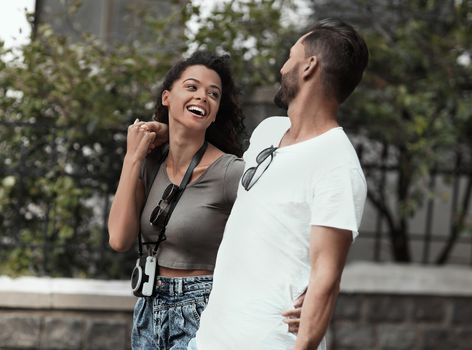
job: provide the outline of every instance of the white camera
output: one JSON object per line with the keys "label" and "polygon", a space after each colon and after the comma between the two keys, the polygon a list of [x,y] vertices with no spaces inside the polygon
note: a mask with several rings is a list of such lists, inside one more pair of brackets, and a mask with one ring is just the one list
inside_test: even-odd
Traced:
{"label": "white camera", "polygon": [[152,256],[147,256],[146,258],[142,257],[138,258],[135,266],[132,273],[131,280],[131,284],[132,290],[134,295],[139,297],[148,296],[152,296],[155,286],[156,269],[157,265],[157,261],[156,257]]}

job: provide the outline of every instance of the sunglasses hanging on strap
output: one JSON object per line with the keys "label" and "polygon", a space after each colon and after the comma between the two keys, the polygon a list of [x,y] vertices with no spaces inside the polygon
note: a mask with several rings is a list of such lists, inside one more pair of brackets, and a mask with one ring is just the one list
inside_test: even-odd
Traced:
{"label": "sunglasses hanging on strap", "polygon": [[[256,157],[256,161],[257,165],[249,168],[245,171],[241,178],[241,183],[243,187],[246,191],[250,190],[260,178],[263,174],[268,168],[274,158],[274,154],[278,147],[273,146],[269,146],[261,151]],[[259,168],[262,164],[266,164],[263,168]],[[268,157],[270,157],[269,161],[267,162]]]}
{"label": "sunglasses hanging on strap", "polygon": [[[158,266],[156,256],[160,243],[166,239],[165,233],[167,224],[173,211],[190,180],[195,167],[199,164],[208,146],[208,142],[206,140],[198,151],[194,155],[184,176],[179,186],[177,186],[171,183],[165,190],[161,199],[156,207],[152,212],[150,219],[150,224],[154,227],[159,230],[159,234],[151,255],[144,257],[143,252],[143,245],[141,233],[138,234],[138,259],[132,273],[131,280],[132,290],[134,295],[139,297],[152,295],[155,287],[155,279]],[[165,159],[166,154],[161,158]]]}

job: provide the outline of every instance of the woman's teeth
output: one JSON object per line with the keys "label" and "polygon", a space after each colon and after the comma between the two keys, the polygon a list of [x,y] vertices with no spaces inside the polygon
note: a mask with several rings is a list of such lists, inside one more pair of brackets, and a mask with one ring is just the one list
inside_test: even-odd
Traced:
{"label": "woman's teeth", "polygon": [[201,117],[206,116],[206,111],[202,108],[195,106],[190,106],[186,109],[189,111]]}

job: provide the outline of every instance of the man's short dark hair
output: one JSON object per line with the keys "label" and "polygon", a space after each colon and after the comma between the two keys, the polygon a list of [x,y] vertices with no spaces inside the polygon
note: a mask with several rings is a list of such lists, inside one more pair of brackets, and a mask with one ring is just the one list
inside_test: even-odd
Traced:
{"label": "man's short dark hair", "polygon": [[304,46],[306,57],[311,56],[318,56],[321,65],[322,73],[322,82],[327,92],[336,98],[338,103],[343,103],[359,83],[362,77],[365,68],[368,62],[368,49],[365,42],[352,26],[339,20],[333,19],[325,19],[320,21],[307,31],[309,33],[302,42]]}

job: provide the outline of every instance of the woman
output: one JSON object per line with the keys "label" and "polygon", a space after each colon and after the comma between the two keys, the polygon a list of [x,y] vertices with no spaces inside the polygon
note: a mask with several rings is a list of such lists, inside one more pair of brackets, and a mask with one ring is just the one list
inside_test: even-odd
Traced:
{"label": "woman", "polygon": [[[197,52],[189,58],[179,62],[168,72],[158,97],[155,118],[157,122],[146,123],[137,121],[128,128],[127,150],[117,191],[111,207],[108,223],[111,247],[118,251],[125,251],[132,247],[139,233],[148,245],[149,254],[158,238],[158,229],[150,223],[150,218],[155,214],[157,205],[165,199],[164,191],[172,184],[179,186],[194,156],[208,142],[201,159],[191,174],[190,181],[172,212],[165,231],[166,240],[161,243],[157,251],[158,273],[155,291],[151,297],[139,297],[134,310],[132,337],[132,349],[186,349],[187,344],[198,328],[200,314],[206,305],[212,284],[212,276],[218,247],[221,241],[225,224],[236,196],[237,186],[243,170],[243,162],[238,157],[242,153],[237,134],[242,131],[242,113],[237,97],[227,58],[204,52]],[[165,141],[167,131],[160,123],[168,124],[168,155],[163,159],[146,198],[144,179],[149,178],[145,164],[146,155],[157,145]],[[159,152],[150,152],[150,157]]]}

